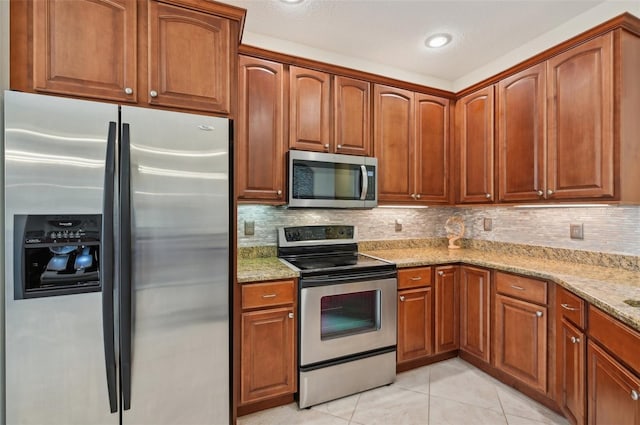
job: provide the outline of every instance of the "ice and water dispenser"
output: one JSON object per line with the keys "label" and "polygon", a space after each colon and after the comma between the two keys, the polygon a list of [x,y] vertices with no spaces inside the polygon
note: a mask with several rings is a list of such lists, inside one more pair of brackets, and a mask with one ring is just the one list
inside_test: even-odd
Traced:
{"label": "ice and water dispenser", "polygon": [[14,287],[14,299],[20,299],[100,291],[100,251],[101,215],[88,215],[15,215],[14,234],[15,252],[22,254],[16,256]]}

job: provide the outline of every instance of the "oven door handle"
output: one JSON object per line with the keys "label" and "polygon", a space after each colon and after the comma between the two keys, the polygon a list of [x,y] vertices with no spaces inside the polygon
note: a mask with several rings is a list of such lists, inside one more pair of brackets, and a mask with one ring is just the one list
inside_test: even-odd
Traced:
{"label": "oven door handle", "polygon": [[360,200],[364,201],[366,198],[368,190],[368,186],[367,169],[365,165],[361,165],[360,167],[362,182],[362,188],[361,193]]}
{"label": "oven door handle", "polygon": [[312,277],[303,277],[300,281],[300,287],[303,288],[331,285],[341,283],[345,283],[359,281],[367,281],[397,278],[397,270],[390,270],[388,271],[383,271],[367,272],[343,274],[311,276]]}

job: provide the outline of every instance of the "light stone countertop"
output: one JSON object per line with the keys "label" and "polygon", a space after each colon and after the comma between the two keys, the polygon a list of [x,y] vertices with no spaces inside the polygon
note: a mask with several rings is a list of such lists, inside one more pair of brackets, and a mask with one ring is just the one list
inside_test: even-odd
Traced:
{"label": "light stone countertop", "polygon": [[[628,305],[623,301],[629,299],[640,300],[640,272],[618,268],[597,266],[521,255],[509,255],[504,253],[474,249],[449,250],[441,247],[424,247],[420,248],[368,250],[363,253],[394,262],[399,268],[462,263],[530,276],[554,282],[567,289],[637,330],[640,331],[640,308]],[[238,260],[238,282],[241,283],[298,277],[297,273],[274,257]]]}

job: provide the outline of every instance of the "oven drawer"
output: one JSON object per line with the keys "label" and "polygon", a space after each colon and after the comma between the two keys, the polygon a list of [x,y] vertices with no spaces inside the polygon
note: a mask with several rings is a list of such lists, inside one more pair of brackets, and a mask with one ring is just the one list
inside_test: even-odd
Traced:
{"label": "oven drawer", "polygon": [[382,348],[396,346],[397,278],[380,279],[309,287],[302,287],[300,294],[300,365],[305,366]]}
{"label": "oven drawer", "polygon": [[259,308],[287,304],[293,304],[294,300],[294,283],[291,279],[286,281],[269,282],[263,283],[247,284],[242,286],[242,309],[248,309]]}

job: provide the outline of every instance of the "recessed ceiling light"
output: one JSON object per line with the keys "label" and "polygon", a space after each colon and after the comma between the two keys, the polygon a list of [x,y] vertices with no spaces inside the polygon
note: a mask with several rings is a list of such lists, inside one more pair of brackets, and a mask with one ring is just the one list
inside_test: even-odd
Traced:
{"label": "recessed ceiling light", "polygon": [[425,46],[432,48],[440,48],[451,42],[452,37],[450,34],[444,33],[435,34],[427,38],[425,42]]}
{"label": "recessed ceiling light", "polygon": [[305,0],[280,0],[284,3],[291,4],[300,3]]}

